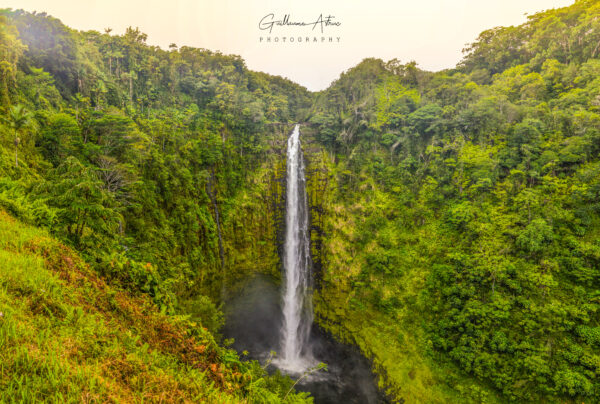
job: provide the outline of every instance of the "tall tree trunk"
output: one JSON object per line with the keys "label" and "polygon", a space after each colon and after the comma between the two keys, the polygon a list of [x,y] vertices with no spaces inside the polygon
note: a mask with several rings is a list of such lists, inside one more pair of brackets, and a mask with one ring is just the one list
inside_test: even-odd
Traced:
{"label": "tall tree trunk", "polygon": [[18,133],[16,129],[15,131],[15,138],[14,142],[15,148],[15,167],[18,167],[18,146],[19,142]]}
{"label": "tall tree trunk", "polygon": [[129,100],[131,103],[132,99],[133,87],[133,82],[132,84],[133,79],[130,71],[129,78]]}

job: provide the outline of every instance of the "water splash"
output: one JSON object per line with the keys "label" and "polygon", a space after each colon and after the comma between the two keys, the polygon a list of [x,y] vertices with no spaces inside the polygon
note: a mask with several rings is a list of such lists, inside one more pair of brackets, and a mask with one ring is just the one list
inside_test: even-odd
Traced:
{"label": "water splash", "polygon": [[304,162],[299,138],[300,134],[299,125],[296,125],[288,140],[287,153],[286,227],[284,250],[284,283],[282,291],[283,305],[283,324],[280,357],[277,361],[277,366],[283,370],[293,373],[300,373],[315,364],[308,342],[313,319],[312,296],[312,283],[309,232],[309,224],[307,200],[305,185]]}

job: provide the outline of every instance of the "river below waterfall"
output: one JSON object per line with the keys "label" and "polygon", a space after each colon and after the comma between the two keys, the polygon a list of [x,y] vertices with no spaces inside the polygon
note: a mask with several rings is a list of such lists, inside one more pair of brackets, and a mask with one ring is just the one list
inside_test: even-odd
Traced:
{"label": "river below waterfall", "polygon": [[[297,390],[310,392],[314,398],[315,404],[370,404],[386,402],[385,398],[377,389],[375,376],[371,373],[369,361],[362,356],[357,348],[336,342],[314,324],[308,341],[315,359],[328,365],[328,371],[321,371],[296,385]],[[268,358],[270,351],[279,351],[283,323],[281,301],[281,291],[274,280],[265,276],[257,275],[232,297],[226,301],[225,307],[226,323],[222,331],[225,338],[234,338],[233,348],[239,352],[248,351],[250,358],[259,360],[262,364]]]}

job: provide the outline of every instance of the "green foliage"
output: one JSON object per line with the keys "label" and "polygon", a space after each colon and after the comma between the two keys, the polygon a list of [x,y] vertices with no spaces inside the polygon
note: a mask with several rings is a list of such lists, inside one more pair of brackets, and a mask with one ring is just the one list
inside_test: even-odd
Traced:
{"label": "green foliage", "polygon": [[[468,49],[458,68],[435,73],[420,70],[414,63],[368,59],[341,75],[329,89],[314,95],[284,78],[249,71],[241,58],[187,47],[164,50],[146,45],[146,35],[131,27],[122,35],[72,31],[48,15],[5,10],[0,14],[0,206],[24,221],[44,228],[76,249],[114,290],[126,290],[131,299],[153,299],[152,310],[189,315],[186,331],[200,338],[217,332],[223,320],[218,308],[222,287],[242,281],[250,271],[277,273],[283,189],[281,148],[291,122],[308,120],[305,137],[314,262],[319,275],[314,307],[320,323],[339,337],[358,345],[372,360],[384,387],[396,399],[408,402],[595,402],[599,398],[600,178],[600,78],[600,3],[596,0],[578,0],[571,7],[537,13],[521,26],[487,30]],[[114,400],[139,399],[150,384],[123,376],[124,385],[103,385],[96,366],[75,367],[62,356],[48,356],[69,341],[95,341],[79,362],[116,357],[101,340],[125,355],[129,374],[157,366],[201,400],[223,402],[239,399],[233,389],[252,402],[305,402],[307,395],[288,393],[294,382],[277,375],[268,379],[259,364],[242,362],[234,353],[217,348],[210,388],[205,374],[178,360],[179,351],[152,355],[129,334],[116,337],[83,325],[63,327],[65,319],[83,318],[69,295],[82,295],[75,287],[64,293],[63,278],[45,274],[45,261],[61,254],[27,255],[5,253],[3,310],[20,314],[5,323],[11,349],[3,353],[2,363],[28,380],[1,376],[2,390],[26,400],[60,400],[93,392],[103,400],[115,386]],[[16,329],[38,330],[40,334],[22,334],[44,348],[43,358],[24,351]],[[108,291],[98,316],[129,311]],[[44,335],[53,327],[65,329],[55,347]],[[172,382],[159,377],[160,391],[174,389]],[[25,316],[34,328],[12,321]],[[200,392],[189,381],[200,380]]]}
{"label": "green foliage", "polygon": [[[146,35],[131,27],[121,37],[91,32],[75,32],[43,13],[2,10],[3,46],[12,45],[1,54],[10,69],[10,76],[5,76],[7,113],[0,128],[3,153],[12,147],[15,155],[15,168],[2,162],[1,169],[12,181],[3,192],[3,206],[27,222],[43,225],[81,251],[100,272],[124,286],[150,293],[158,303],[173,311],[178,297],[208,296],[217,301],[224,281],[221,255],[224,224],[238,219],[228,218],[232,202],[253,178],[253,168],[258,168],[269,154],[269,146],[284,133],[278,130],[302,115],[310,100],[305,89],[282,78],[248,71],[240,58],[187,47],[165,51],[146,45]],[[147,280],[142,269],[149,262],[154,274]]]}
{"label": "green foliage", "polygon": [[[287,134],[289,123],[302,120],[311,103],[307,90],[283,78],[249,71],[241,58],[188,47],[164,50],[146,45],[146,34],[129,27],[123,35],[75,31],[44,13],[0,10],[0,206],[24,222],[45,228],[55,237],[75,249],[93,270],[89,283],[52,286],[64,295],[36,297],[35,312],[29,316],[27,298],[20,304],[21,292],[9,290],[0,299],[5,310],[13,310],[22,323],[0,323],[19,328],[20,337],[9,342],[10,349],[2,352],[0,381],[1,401],[13,399],[24,401],[161,401],[155,394],[164,393],[177,402],[310,402],[307,394],[286,393],[293,382],[281,376],[270,378],[258,364],[241,361],[234,352],[218,348],[212,339],[224,321],[218,309],[223,288],[256,270],[275,272],[278,264],[271,217],[263,212],[245,220],[252,225],[252,232],[240,233],[241,216],[254,208],[275,209],[260,192],[251,192],[254,182],[266,190],[276,180],[264,175],[275,159],[270,148]],[[7,261],[2,279],[15,284],[29,281],[22,268],[30,267],[35,274],[47,271],[41,259],[62,259],[61,252],[52,250],[33,258],[20,256]],[[84,323],[62,324],[62,317],[76,310],[86,310],[97,305]],[[69,298],[90,295],[99,282],[108,282],[105,298],[82,303]],[[210,354],[205,344],[187,343],[183,335],[212,340]],[[165,317],[165,323],[135,316],[146,311]],[[85,354],[64,354],[61,344],[69,349],[74,342]],[[188,319],[175,332],[168,327],[180,320],[176,313]],[[37,341],[34,354],[23,348],[27,339]],[[44,295],[45,286],[34,282],[31,293]],[[46,336],[52,328],[63,330],[53,342]],[[165,331],[163,335],[143,336],[145,328]],[[196,349],[208,353],[201,363],[193,359]],[[129,296],[123,301],[114,301],[121,292]],[[45,312],[60,323],[46,322]],[[253,265],[262,258],[262,269]],[[237,201],[249,202],[237,209]],[[103,329],[88,328],[92,323]],[[175,348],[168,341],[182,344]]]}
{"label": "green foliage", "polygon": [[7,117],[2,117],[2,122],[12,130],[14,134],[13,145],[14,143],[15,157],[15,167],[19,167],[18,156],[19,145],[22,143],[23,139],[21,138],[23,130],[29,125],[32,115],[22,104],[18,104],[12,106],[8,111]]}
{"label": "green foliage", "polygon": [[330,184],[312,200],[322,226],[322,246],[315,261],[323,263],[316,309],[321,324],[346,340],[356,343],[373,361],[390,393],[409,402],[595,402],[599,398],[597,329],[600,319],[598,315],[599,262],[598,155],[598,40],[600,10],[598,1],[576,1],[571,7],[534,14],[522,26],[487,30],[467,49],[464,61],[455,69],[434,73],[420,71],[412,64],[366,60],[346,73],[316,98],[313,119],[315,138],[329,153],[330,161],[309,166],[309,172],[327,171]]}
{"label": "green foliage", "polygon": [[101,248],[100,241],[94,239],[105,237],[117,230],[119,217],[111,208],[114,204],[114,200],[109,193],[102,188],[102,183],[93,171],[74,157],[71,156],[49,173],[50,181],[43,183],[40,195],[47,200],[49,205],[57,208],[60,222],[64,227],[60,231],[68,236],[76,246],[87,244],[92,248]]}
{"label": "green foliage", "polygon": [[191,321],[201,324],[206,328],[214,335],[218,335],[221,328],[224,324],[225,320],[223,313],[219,310],[211,299],[205,296],[199,296],[181,305],[183,312],[189,314]]}
{"label": "green foliage", "polygon": [[235,352],[219,347],[207,329],[180,317],[163,315],[146,297],[134,297],[122,289],[110,287],[87,266],[76,253],[49,236],[46,232],[21,224],[0,210],[0,343],[3,348],[0,354],[0,400],[4,402],[20,401],[33,402],[77,402],[85,400],[127,402],[164,400],[167,395],[173,401],[234,403],[261,398],[270,403],[298,403],[311,402],[305,393],[287,392],[292,382],[289,378],[269,377],[257,362],[241,362]]}

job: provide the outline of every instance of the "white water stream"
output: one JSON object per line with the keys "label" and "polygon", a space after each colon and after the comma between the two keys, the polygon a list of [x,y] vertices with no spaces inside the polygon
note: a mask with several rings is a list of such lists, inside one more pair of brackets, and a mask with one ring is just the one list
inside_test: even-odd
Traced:
{"label": "white water stream", "polygon": [[[305,170],[298,125],[287,140],[287,179],[285,213],[285,235],[283,257],[283,276],[281,289],[270,278],[258,276],[251,280],[239,294],[229,301],[228,319],[226,323],[224,336],[235,338],[234,347],[240,352],[249,350],[251,357],[265,362],[270,359],[270,353],[274,349],[279,353],[271,364],[301,382],[295,388],[313,393],[315,403],[326,404],[340,403],[349,404],[372,404],[386,402],[383,396],[378,393],[377,386],[369,364],[356,349],[344,346],[332,340],[316,327],[311,331],[313,320],[312,293],[313,289],[310,249],[309,216],[305,179]],[[329,371],[313,373],[301,380],[302,375],[321,361],[327,363]]]}
{"label": "white water stream", "polygon": [[280,357],[276,362],[281,369],[293,373],[300,373],[315,364],[308,342],[313,319],[312,296],[312,283],[309,232],[309,222],[303,156],[299,138],[300,132],[297,124],[288,140],[287,153],[286,225],[284,252],[284,282],[282,291],[283,309],[283,327],[281,335],[281,348]]}

